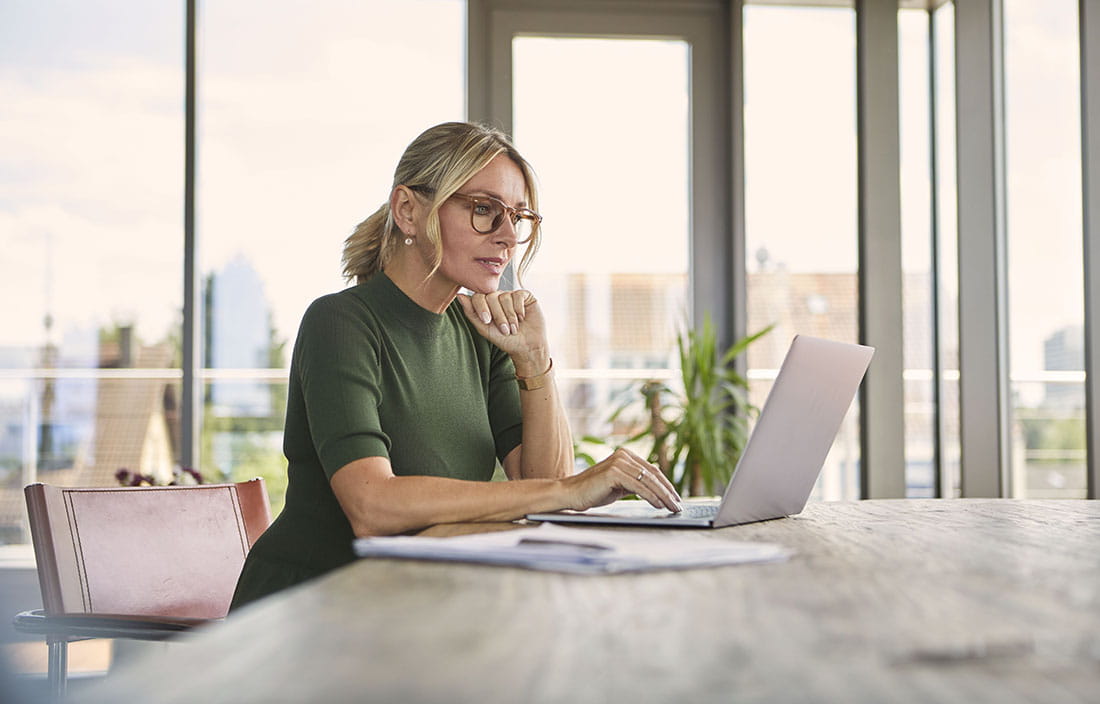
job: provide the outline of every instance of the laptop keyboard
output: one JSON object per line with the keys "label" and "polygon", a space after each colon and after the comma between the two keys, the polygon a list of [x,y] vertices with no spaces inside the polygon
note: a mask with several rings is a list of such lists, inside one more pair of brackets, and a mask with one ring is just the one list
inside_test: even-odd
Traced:
{"label": "laptop keyboard", "polygon": [[714,505],[689,505],[684,506],[683,510],[679,515],[685,518],[696,519],[712,519],[716,517],[718,512],[718,506]]}

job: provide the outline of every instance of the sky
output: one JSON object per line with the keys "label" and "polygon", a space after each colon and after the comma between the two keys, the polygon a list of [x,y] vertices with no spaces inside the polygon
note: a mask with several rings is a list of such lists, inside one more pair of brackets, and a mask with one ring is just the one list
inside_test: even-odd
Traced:
{"label": "sky", "polygon": [[[147,341],[158,339],[178,324],[182,287],[183,3],[128,0],[7,0],[0,10],[0,290],[6,305],[0,347],[40,344],[46,311],[54,317],[53,341],[93,354],[90,333],[102,324],[132,322]],[[388,194],[392,171],[403,148],[425,126],[463,116],[464,5],[454,0],[326,1],[323,12],[298,0],[201,3],[198,223],[201,268],[212,273],[243,252],[264,279],[280,335],[292,338],[302,311],[311,299],[341,287],[339,258],[342,241]],[[593,41],[534,38],[516,41],[516,139],[540,175],[547,239],[535,267],[544,282],[572,269],[674,272],[687,270],[687,143],[689,47],[679,41]],[[746,15],[746,184],[749,261],[760,247],[792,271],[856,271],[854,23],[852,11],[750,8]],[[1005,0],[1010,299],[1015,370],[1040,369],[1043,336],[1081,319],[1079,140],[1074,2]],[[927,125],[902,113],[906,269],[927,269]],[[903,92],[924,80],[924,55],[902,40]]]}

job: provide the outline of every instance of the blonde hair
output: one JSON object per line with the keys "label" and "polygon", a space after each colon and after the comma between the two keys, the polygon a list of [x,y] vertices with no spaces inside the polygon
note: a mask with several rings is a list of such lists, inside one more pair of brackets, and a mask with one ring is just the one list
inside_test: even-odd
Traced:
{"label": "blonde hair", "polygon": [[[440,207],[464,184],[500,154],[505,154],[519,167],[525,179],[527,207],[538,212],[537,192],[533,170],[504,133],[494,128],[480,124],[461,122],[448,122],[429,128],[410,143],[397,165],[391,190],[399,185],[418,186],[417,193],[430,200],[430,208],[423,236],[434,246],[434,256],[429,278],[441,265],[443,249],[438,212]],[[388,199],[381,207],[357,226],[345,242],[342,257],[343,274],[346,279],[362,283],[386,266],[398,244],[403,238],[395,222]],[[538,248],[541,237],[540,228],[536,227],[518,268],[517,279],[525,272]]]}

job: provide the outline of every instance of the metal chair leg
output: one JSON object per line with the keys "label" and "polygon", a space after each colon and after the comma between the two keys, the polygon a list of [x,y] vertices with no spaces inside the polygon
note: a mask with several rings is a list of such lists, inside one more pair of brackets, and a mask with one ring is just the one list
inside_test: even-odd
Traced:
{"label": "metal chair leg", "polygon": [[60,702],[64,700],[66,694],[67,678],[67,649],[68,641],[63,639],[48,641],[49,652],[48,657],[48,681],[49,689],[53,702]]}

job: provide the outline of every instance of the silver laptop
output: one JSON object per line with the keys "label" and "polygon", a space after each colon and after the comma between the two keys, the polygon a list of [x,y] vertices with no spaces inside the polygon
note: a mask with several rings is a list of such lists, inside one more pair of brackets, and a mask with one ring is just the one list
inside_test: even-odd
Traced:
{"label": "silver laptop", "polygon": [[605,523],[670,527],[714,528],[783,517],[799,513],[803,510],[842,422],[869,365],[874,348],[798,335],[794,338],[741,457],[720,502],[687,500],[683,512],[672,513],[639,500],[625,500],[580,512],[568,511],[528,514],[529,520],[574,523]]}

